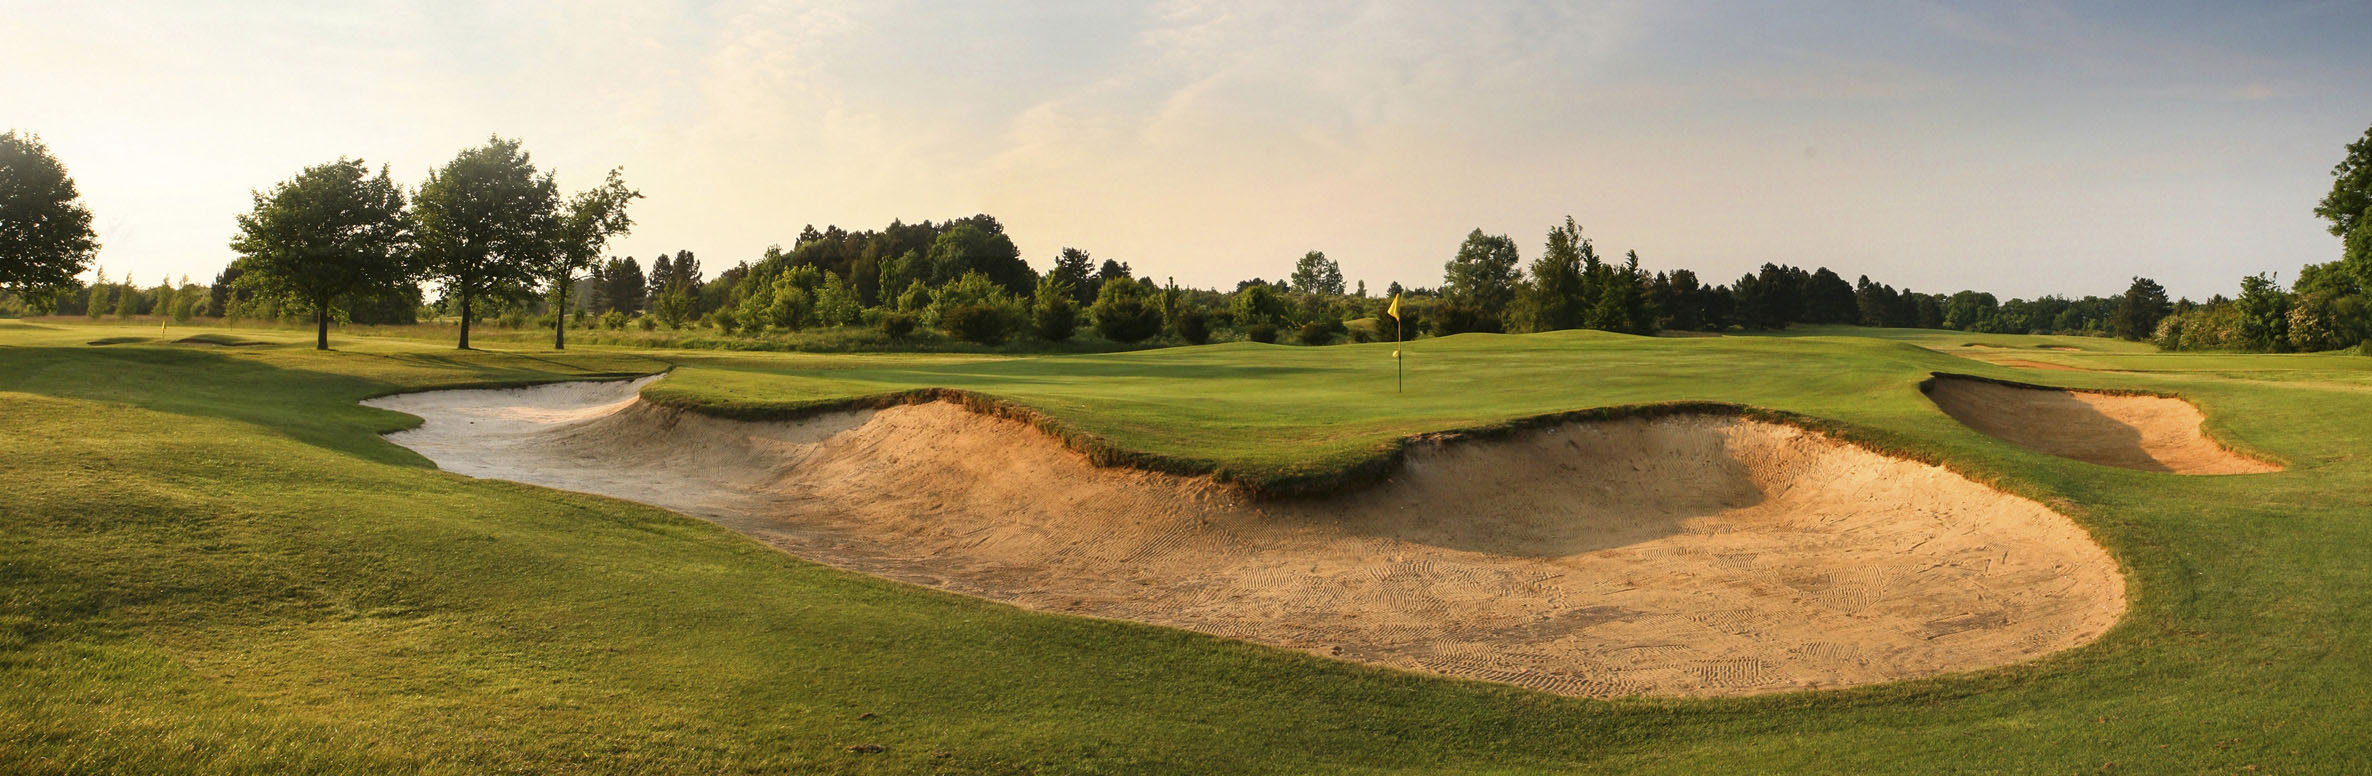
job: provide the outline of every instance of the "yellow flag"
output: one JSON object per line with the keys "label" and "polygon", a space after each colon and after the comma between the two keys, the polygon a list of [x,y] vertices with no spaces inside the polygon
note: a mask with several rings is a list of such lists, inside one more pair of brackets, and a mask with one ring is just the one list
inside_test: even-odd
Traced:
{"label": "yellow flag", "polygon": [[1386,312],[1397,320],[1400,320],[1400,294],[1395,294]]}

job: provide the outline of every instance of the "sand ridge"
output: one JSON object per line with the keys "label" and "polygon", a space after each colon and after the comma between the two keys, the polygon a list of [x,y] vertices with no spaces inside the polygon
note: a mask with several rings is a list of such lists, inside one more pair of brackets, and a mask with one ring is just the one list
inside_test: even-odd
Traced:
{"label": "sand ridge", "polygon": [[2031,450],[2092,463],[2136,470],[2185,474],[2240,474],[2279,471],[2280,466],[2230,451],[2204,434],[2204,414],[2189,402],[2173,397],[2067,390],[1938,373],[1921,388],[1940,410],[1971,428]]}
{"label": "sand ridge", "polygon": [[729,421],[639,402],[637,381],[500,391],[451,391],[384,397],[367,403],[424,417],[424,426],[388,437],[457,472],[617,496],[699,515],[811,560],[1037,609],[1152,623],[1410,670],[1497,681],[1568,695],[1734,695],[1863,684],[2005,665],[2089,642],[2113,625],[2124,609],[2124,579],[2108,555],[2066,517],[1928,465],[1891,458],[1793,427],[1733,417],[1694,415],[1571,424],[1482,441],[1412,445],[1401,470],[1382,485],[1339,496],[1263,502],[1203,479],[1099,466],[1026,425],[938,402],[824,415],[790,423]]}

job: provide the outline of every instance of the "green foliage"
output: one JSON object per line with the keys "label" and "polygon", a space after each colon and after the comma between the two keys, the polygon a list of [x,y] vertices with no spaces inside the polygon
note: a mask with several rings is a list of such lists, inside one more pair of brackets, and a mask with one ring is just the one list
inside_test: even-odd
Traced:
{"label": "green foliage", "polygon": [[1275,324],[1267,322],[1260,322],[1244,328],[1245,335],[1247,340],[1258,343],[1273,343],[1277,340],[1279,329]]}
{"label": "green foliage", "polygon": [[64,166],[37,136],[12,130],[0,133],[0,289],[43,291],[65,287],[94,259],[99,247],[90,224],[92,216]]}
{"label": "green foliage", "polygon": [[2111,331],[2120,338],[2137,341],[2149,336],[2157,330],[2158,324],[2172,309],[2163,287],[2153,280],[2136,276],[2132,281],[2125,293],[2120,296],[2111,318]]}
{"label": "green foliage", "polygon": [[1590,266],[1596,266],[1594,248],[1573,218],[1568,216],[1563,225],[1549,229],[1543,252],[1530,266],[1529,279],[1518,288],[1516,319],[1518,329],[1526,331],[1550,331],[1578,328],[1585,325],[1588,311],[1597,304],[1596,291],[1589,283],[1584,264],[1584,252],[1590,253]]}
{"label": "green foliage", "polygon": [[406,213],[403,193],[383,166],[375,178],[361,160],[343,159],[309,167],[267,192],[254,192],[252,211],[238,216],[238,233],[230,247],[240,254],[241,284],[262,294],[284,296],[312,310],[317,324],[316,349],[328,349],[328,324],[338,302],[375,291],[385,292],[410,281],[411,220]]}
{"label": "green foliage", "polygon": [[1274,287],[1264,283],[1254,283],[1238,290],[1231,303],[1232,318],[1237,327],[1246,327],[1265,324],[1273,326],[1284,321],[1290,310],[1287,300]]}
{"label": "green foliage", "polygon": [[1645,280],[1640,269],[1637,253],[1633,251],[1627,254],[1625,266],[1608,270],[1599,289],[1597,304],[1590,310],[1589,323],[1592,328],[1634,334],[1653,334],[1656,329],[1655,317],[1648,304]]}
{"label": "green foliage", "polygon": [[1158,292],[1150,286],[1132,280],[1116,279],[1101,283],[1097,300],[1090,310],[1097,332],[1107,339],[1119,343],[1136,343],[1157,335],[1162,329],[1161,313],[1155,297]]}
{"label": "green foliage", "polygon": [[832,326],[849,325],[860,321],[862,310],[854,286],[837,274],[826,272],[815,292],[814,314],[817,325]]}
{"label": "green foliage", "polygon": [[2261,273],[2242,278],[2241,293],[2234,303],[2238,318],[2238,346],[2247,350],[2270,351],[2286,349],[2289,341],[2287,329],[2289,309],[2289,296],[2270,276]]}
{"label": "green foliage", "polygon": [[944,283],[969,274],[978,274],[993,282],[1007,294],[1019,297],[1030,295],[1035,282],[1035,274],[1021,258],[1010,238],[1000,232],[993,233],[965,222],[942,234],[932,244],[926,258],[933,282]]}
{"label": "green foliage", "polygon": [[1428,331],[1437,336],[1444,336],[1465,333],[1481,333],[1498,332],[1502,331],[1500,318],[1468,303],[1451,300],[1434,305],[1429,312]]}
{"label": "green foliage", "polygon": [[626,326],[628,319],[626,313],[620,310],[612,309],[602,314],[599,319],[603,328],[614,331],[622,331]]}
{"label": "green foliage", "polygon": [[1475,319],[1491,319],[1486,327],[1467,330],[1501,331],[1501,321],[1514,297],[1520,257],[1515,243],[1504,235],[1487,235],[1475,228],[1464,240],[1453,259],[1446,263],[1443,294],[1446,299],[1461,306],[1465,313]]}
{"label": "green foliage", "polygon": [[998,345],[1008,339],[1017,326],[1010,309],[1002,305],[974,302],[965,302],[948,307],[940,314],[941,326],[949,335],[967,342],[988,345]]}
{"label": "green foliage", "polygon": [[1188,345],[1198,345],[1207,344],[1211,339],[1210,314],[1199,308],[1189,308],[1179,312],[1172,320],[1172,328],[1180,339]]}
{"label": "green foliage", "polygon": [[1055,273],[1050,273],[1037,284],[1032,307],[1034,330],[1039,337],[1051,342],[1066,341],[1073,335],[1078,323],[1079,312],[1073,286]]}
{"label": "green foliage", "polygon": [[1298,332],[1298,340],[1305,345],[1319,346],[1331,344],[1348,333],[1341,319],[1327,318],[1310,322],[1301,326]]}
{"label": "green foliage", "polygon": [[[474,302],[484,297],[520,295],[535,279],[535,271],[557,250],[554,239],[560,228],[559,195],[552,175],[536,169],[519,141],[494,136],[483,146],[467,149],[427,176],[414,201],[420,264],[426,275],[441,280],[445,294],[460,303],[460,347],[467,348]],[[690,310],[678,309],[669,322],[678,326]]]}
{"label": "green foliage", "polygon": [[2330,233],[2343,239],[2342,261],[2365,287],[2372,287],[2372,129],[2367,129],[2364,136],[2346,146],[2346,156],[2332,169],[2333,183],[2331,189],[2315,208],[2314,213],[2329,222]]}
{"label": "green foliage", "polygon": [[1312,250],[1298,260],[1290,278],[1291,287],[1300,292],[1323,296],[1342,296],[1345,292],[1345,280],[1338,264],[1325,256],[1323,252]]}
{"label": "green foliage", "polygon": [[919,324],[916,314],[909,312],[890,312],[881,317],[880,327],[886,336],[894,340],[905,340],[914,334]]}
{"label": "green foliage", "polygon": [[[643,196],[624,185],[621,169],[612,169],[606,175],[602,185],[573,195],[554,223],[553,245],[537,263],[556,310],[568,310],[567,294],[575,282],[577,273],[595,267],[603,248],[611,238],[630,232],[633,223],[627,212],[627,205]],[[554,349],[565,347],[563,315],[554,317]]]}

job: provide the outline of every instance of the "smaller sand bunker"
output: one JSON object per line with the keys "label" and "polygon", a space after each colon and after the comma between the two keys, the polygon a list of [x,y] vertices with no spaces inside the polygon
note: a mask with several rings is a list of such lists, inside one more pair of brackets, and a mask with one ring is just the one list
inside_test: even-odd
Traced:
{"label": "smaller sand bunker", "polygon": [[1502,682],[1568,695],[1735,695],[1855,685],[2001,666],[2091,642],[2124,611],[2124,578],[2084,529],[2037,503],[1998,492],[1938,467],[1896,459],[1790,426],[1708,414],[1572,424],[1492,440],[1418,443],[1391,481],[1346,495],[1264,502],[1204,479],[1099,466],[1028,425],[937,402],[779,422],[730,421],[640,402],[640,381],[398,395],[367,403],[422,416],[424,426],[388,437],[456,472],[609,495],[696,514],[812,561],[1040,610],[1151,623],[1401,669]]}
{"label": "smaller sand bunker", "polygon": [[2189,402],[2171,397],[2117,394],[2015,385],[1987,380],[1939,374],[1922,390],[1947,415],[1976,430],[2030,450],[2102,465],[2145,471],[2185,474],[2240,474],[2278,471],[2280,466],[2231,452],[2202,431],[2203,413]]}

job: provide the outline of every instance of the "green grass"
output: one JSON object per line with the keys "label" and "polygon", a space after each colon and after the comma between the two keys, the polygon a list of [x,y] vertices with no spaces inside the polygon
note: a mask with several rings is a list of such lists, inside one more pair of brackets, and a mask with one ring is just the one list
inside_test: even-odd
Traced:
{"label": "green grass", "polygon": [[[604,349],[457,352],[440,342],[373,336],[312,352],[307,331],[238,330],[270,344],[238,348],[165,345],[153,327],[0,322],[0,773],[573,771],[1071,773],[2069,772],[2348,773],[2371,769],[2360,732],[2372,728],[2372,418],[2372,360],[2334,356],[2163,355],[2099,339],[2082,352],[2040,350],[2045,338],[1997,338],[2026,357],[2100,370],[2040,372],[1960,359],[1968,334],[1819,331],[1784,337],[1637,338],[1595,333],[1457,337],[1409,344],[1407,393],[1393,393],[1389,347],[1228,345],[1100,355],[832,355]],[[1388,671],[1148,626],[1038,614],[803,563],[693,519],[618,501],[448,475],[375,436],[412,420],[353,402],[394,390],[652,373],[674,367],[654,396],[753,414],[919,387],[961,388],[1012,402],[1112,444],[1266,478],[1356,465],[1405,435],[1582,408],[1678,400],[1731,402],[1815,416],[2057,505],[2094,532],[2130,572],[2134,608],[2097,644],[2020,667],[1850,690],[1737,699],[1591,701]],[[2200,401],[2220,436],[2291,464],[2278,474],[2192,478],[2105,468],[2035,454],[1968,431],[1934,410],[1914,389],[1933,370],[2063,385],[2172,391]]]}

